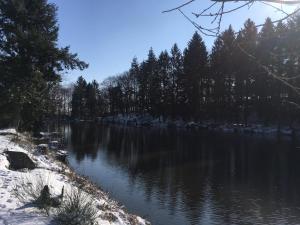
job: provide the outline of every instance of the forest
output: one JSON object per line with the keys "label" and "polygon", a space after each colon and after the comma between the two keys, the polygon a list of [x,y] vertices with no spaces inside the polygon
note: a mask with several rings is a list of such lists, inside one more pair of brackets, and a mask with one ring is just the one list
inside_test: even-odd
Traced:
{"label": "forest", "polygon": [[220,122],[230,122],[247,124],[257,122],[267,125],[274,124],[283,124],[290,125],[298,122],[299,109],[300,65],[300,16],[294,16],[286,22],[273,23],[270,18],[266,19],[264,24],[260,30],[250,18],[244,23],[244,27],[237,33],[231,26],[220,34],[215,40],[211,52],[206,46],[201,36],[196,32],[182,52],[175,43],[170,51],[164,50],[157,57],[151,47],[147,59],[140,62],[134,57],[128,71],[106,79],[100,84],[95,80],[89,83],[82,77],[79,77],[74,87],[72,98],[72,117],[79,119],[94,119],[102,116],[122,114],[148,114],[154,117],[202,121],[207,120],[212,120]]}
{"label": "forest", "polygon": [[207,47],[202,38],[203,32],[196,32],[182,51],[175,43],[170,51],[164,50],[157,56],[151,47],[147,59],[140,61],[134,57],[127,71],[100,81],[88,82],[81,76],[72,87],[61,86],[62,75],[65,70],[84,70],[89,65],[79,59],[78,54],[70,53],[70,46],[58,47],[57,7],[44,0],[25,5],[14,1],[1,1],[0,29],[0,67],[1,71],[0,90],[0,126],[13,126],[23,130],[40,129],[48,118],[59,117],[78,119],[92,119],[105,116],[123,114],[151,115],[156,118],[193,120],[198,121],[209,120],[247,124],[257,122],[267,124],[283,124],[290,125],[298,122],[300,85],[299,69],[300,35],[300,15],[293,15],[288,20],[275,23],[268,17],[262,27],[248,19],[239,31],[234,31],[231,26],[217,36],[212,47]]}
{"label": "forest", "polygon": [[102,224],[135,225],[280,224],[300,224],[300,61],[300,0],[246,0],[88,1],[33,0],[0,0],[0,224],[37,225],[98,225]]}

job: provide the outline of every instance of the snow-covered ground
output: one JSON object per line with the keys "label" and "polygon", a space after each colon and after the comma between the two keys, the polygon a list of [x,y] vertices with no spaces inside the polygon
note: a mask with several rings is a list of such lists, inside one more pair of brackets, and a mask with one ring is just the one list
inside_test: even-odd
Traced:
{"label": "snow-covered ground", "polygon": [[[113,200],[109,199],[108,195],[100,190],[91,183],[83,178],[76,175],[67,167],[63,164],[58,162],[51,157],[47,155],[38,154],[35,150],[36,146],[30,144],[25,136],[18,134],[18,144],[14,141],[17,134],[13,128],[8,130],[0,130],[0,225],[55,225],[54,219],[54,213],[47,215],[33,205],[22,202],[15,195],[15,189],[21,188],[20,185],[29,180],[34,183],[41,179],[49,185],[51,193],[59,195],[63,186],[66,193],[80,185],[86,195],[94,200],[94,206],[97,210],[98,214],[98,225],[102,224],[127,225],[131,224],[136,225],[144,225],[149,223],[137,216],[131,215],[124,211],[125,210]],[[37,168],[33,170],[14,171],[9,169],[9,162],[4,151],[17,151],[26,153],[36,164]]]}

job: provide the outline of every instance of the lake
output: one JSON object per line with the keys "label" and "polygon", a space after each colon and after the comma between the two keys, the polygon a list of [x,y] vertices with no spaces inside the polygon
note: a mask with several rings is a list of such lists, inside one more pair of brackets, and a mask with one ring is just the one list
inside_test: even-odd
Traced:
{"label": "lake", "polygon": [[83,123],[63,126],[62,130],[64,134],[69,154],[68,160],[71,167],[80,174],[87,176],[96,183],[114,199],[125,205],[129,212],[146,218],[154,225],[158,225],[239,224],[300,224],[300,150],[298,142],[294,140],[274,137],[259,137],[243,136],[236,134],[223,134],[204,131],[200,132],[181,130],[126,127],[114,125],[98,125],[90,123]]}

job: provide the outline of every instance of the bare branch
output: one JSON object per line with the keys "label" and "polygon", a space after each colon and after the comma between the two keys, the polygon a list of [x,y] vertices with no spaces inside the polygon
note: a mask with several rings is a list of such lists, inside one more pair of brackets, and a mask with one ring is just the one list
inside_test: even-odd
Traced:
{"label": "bare branch", "polygon": [[[286,16],[280,19],[271,21],[274,25],[274,23],[282,22],[290,18],[295,15],[299,12],[300,12],[300,7],[298,8],[291,13],[286,15]],[[265,24],[260,24],[255,26],[258,27],[256,28],[261,27]]]}
{"label": "bare branch", "polygon": [[298,95],[300,95],[300,88],[297,87],[291,84],[284,79],[283,80],[281,76],[279,76],[272,71],[271,70],[268,66],[266,66],[259,62],[259,60],[253,55],[248,52],[244,49],[238,44],[238,48],[246,55],[251,59],[262,69],[270,76],[279,81],[288,87],[292,90]]}
{"label": "bare branch", "polygon": [[[197,17],[203,16],[204,17],[219,16],[222,14],[222,15],[226,14],[231,13],[240,9],[251,4],[252,4],[253,1],[250,1],[240,6],[230,10],[226,11],[223,11],[221,14],[220,12],[216,13],[203,14],[203,12],[199,14],[193,13],[191,14],[193,14]],[[208,8],[203,11],[205,12],[211,8],[209,6]]]}
{"label": "bare branch", "polygon": [[[295,9],[292,13],[288,13],[282,9],[282,5],[292,5],[299,4],[300,0],[211,0],[212,4],[211,4],[200,12],[201,13],[197,13],[191,12],[196,18],[203,17],[212,17],[211,24],[214,24],[217,20],[217,27],[211,28],[206,28],[193,20],[182,11],[182,8],[196,1],[197,0],[191,0],[177,7],[171,9],[163,11],[163,13],[170,12],[177,10],[189,21],[203,34],[207,36],[215,36],[215,37],[219,34],[221,27],[223,17],[225,14],[229,14],[245,7],[251,8],[254,3],[260,3],[273,8],[279,12],[285,14],[282,18],[272,21],[272,23],[277,23],[286,20],[296,14],[300,11],[299,7]],[[228,2],[243,3],[243,4],[234,8],[225,11],[225,3],[230,3]],[[221,6],[219,7],[214,12],[214,8],[218,3]],[[278,7],[271,4],[272,3],[280,4],[281,6]],[[263,26],[263,24],[258,24],[260,25],[256,25],[257,28]]]}
{"label": "bare branch", "polygon": [[283,10],[282,7],[280,8],[273,5],[269,3],[265,2],[262,1],[261,3],[275,9],[280,12],[288,16],[288,13]]}
{"label": "bare branch", "polygon": [[205,12],[209,10],[217,4],[219,2],[214,2],[214,3],[209,6],[209,7],[205,9],[199,14],[192,13],[197,17],[199,17],[199,16],[204,14]]}
{"label": "bare branch", "polygon": [[[215,28],[211,29],[205,28],[199,25],[192,20],[184,13],[183,12],[181,9],[177,9],[188,21],[192,23],[192,25],[196,27],[196,29],[197,29],[203,34],[207,36],[210,36],[215,37],[217,34],[218,33],[213,31],[217,29]],[[208,31],[210,33],[207,33]],[[206,30],[207,32],[205,32]]]}
{"label": "bare branch", "polygon": [[[267,2],[280,4],[291,5],[299,4],[300,2],[300,0],[254,0],[256,2],[263,2],[261,1]],[[211,0],[211,1],[216,2],[240,2],[247,1],[249,2],[253,0]]]}
{"label": "bare branch", "polygon": [[173,8],[169,10],[166,10],[161,13],[164,13],[170,12],[183,8],[185,6],[190,4],[196,0],[190,0],[190,1],[183,4],[177,7]]}

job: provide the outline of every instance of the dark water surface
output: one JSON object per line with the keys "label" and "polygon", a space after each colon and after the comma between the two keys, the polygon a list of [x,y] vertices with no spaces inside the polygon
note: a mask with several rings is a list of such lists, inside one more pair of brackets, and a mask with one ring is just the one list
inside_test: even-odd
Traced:
{"label": "dark water surface", "polygon": [[199,132],[178,131],[174,130],[95,125],[91,124],[76,124],[63,127],[69,152],[69,163],[80,174],[89,176],[91,180],[98,184],[114,198],[126,206],[129,212],[145,217],[154,225],[158,225],[239,224],[300,224],[300,149],[296,141],[273,138],[262,138]]}

